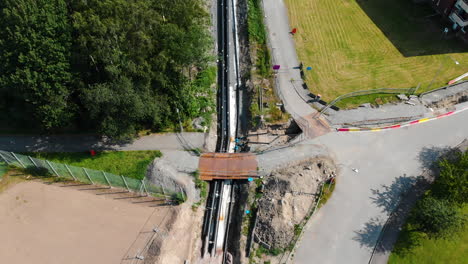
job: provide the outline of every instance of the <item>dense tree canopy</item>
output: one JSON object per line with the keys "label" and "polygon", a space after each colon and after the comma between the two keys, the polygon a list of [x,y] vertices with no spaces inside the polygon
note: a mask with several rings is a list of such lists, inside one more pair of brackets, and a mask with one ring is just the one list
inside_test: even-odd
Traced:
{"label": "dense tree canopy", "polygon": [[70,64],[71,28],[68,22],[66,3],[62,0],[5,0],[0,2],[0,105],[3,114],[14,117],[18,122],[31,122],[47,129],[58,127],[68,122],[71,117],[73,107],[69,100],[71,92],[70,82],[72,77]]}
{"label": "dense tree canopy", "polygon": [[208,17],[201,0],[13,0],[7,0],[0,4],[2,15],[0,19],[0,48],[3,53],[0,58],[8,62],[0,67],[0,87],[3,100],[0,107],[16,113],[27,121],[34,121],[38,127],[45,129],[60,128],[68,124],[96,130],[106,135],[118,138],[126,137],[141,129],[162,129],[177,120],[176,108],[180,110],[184,118],[193,118],[210,109],[211,83],[199,81],[209,75],[212,83],[214,78],[207,67],[209,60],[208,54],[211,40],[207,31]]}

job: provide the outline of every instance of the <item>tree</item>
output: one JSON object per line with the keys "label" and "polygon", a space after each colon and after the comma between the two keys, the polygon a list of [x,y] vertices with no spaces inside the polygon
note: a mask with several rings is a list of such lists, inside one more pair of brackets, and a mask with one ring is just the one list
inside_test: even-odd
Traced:
{"label": "tree", "polygon": [[456,158],[452,161],[446,159],[439,162],[440,170],[440,174],[436,179],[433,186],[432,191],[433,195],[442,199],[447,199],[452,202],[459,203],[459,204],[468,202],[468,151],[463,153],[458,153]]}
{"label": "tree", "polygon": [[0,110],[21,123],[48,129],[60,128],[70,123],[117,138],[129,138],[141,129],[161,130],[177,122],[177,108],[183,118],[193,118],[212,106],[206,97],[211,97],[210,84],[196,80],[205,79],[204,74],[213,77],[211,73],[204,73],[210,59],[208,53],[211,41],[207,29],[209,17],[201,0],[8,0],[0,1]]}
{"label": "tree", "polygon": [[[182,112],[182,116],[192,117],[193,112],[193,99],[200,100],[202,105],[206,105],[203,98],[197,98],[194,94],[202,94],[198,86],[192,86],[187,74],[193,66],[206,67],[206,54],[210,41],[206,28],[207,16],[199,0],[174,1],[160,0],[88,0],[87,2],[72,1],[72,19],[76,43],[73,64],[81,78],[80,96],[82,104],[92,122],[106,135],[115,137],[122,136],[126,137],[142,128],[160,129],[177,120],[176,108]],[[105,96],[115,96],[110,101]]]}
{"label": "tree", "polygon": [[112,82],[94,85],[84,91],[82,97],[83,103],[91,114],[91,118],[100,122],[96,126],[100,132],[117,140],[123,140],[128,139],[134,136],[136,132],[144,127],[145,122],[158,123],[162,122],[158,118],[159,113],[165,109],[158,108],[157,102],[153,102],[154,97],[150,93],[146,86],[136,87],[127,77],[122,77]]}
{"label": "tree", "polygon": [[71,92],[68,86],[71,80],[70,65],[71,30],[68,22],[66,6],[64,0],[5,0],[0,3],[0,96],[0,105],[4,108],[2,112],[24,123],[33,123],[44,129],[52,129],[67,125],[73,115],[74,106],[69,100]]}
{"label": "tree", "polygon": [[451,205],[450,201],[444,200],[440,200],[430,196],[426,196],[421,200],[419,200],[411,216],[411,222],[417,225],[419,230],[430,234],[441,234],[445,232],[450,231],[461,224],[462,220],[455,207]]}

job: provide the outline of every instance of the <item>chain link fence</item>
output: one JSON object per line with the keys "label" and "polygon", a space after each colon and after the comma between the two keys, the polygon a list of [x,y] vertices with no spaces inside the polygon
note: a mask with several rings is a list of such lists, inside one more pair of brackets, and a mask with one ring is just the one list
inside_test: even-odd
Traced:
{"label": "chain link fence", "polygon": [[447,89],[454,86],[461,85],[465,83],[468,83],[468,80],[464,80],[466,81],[461,81],[451,84],[449,84],[445,86],[437,88],[424,92],[420,94],[419,95],[420,98],[424,96],[425,95],[441,90]]}
{"label": "chain link fence", "polygon": [[365,95],[376,94],[410,94],[410,95],[415,93],[417,89],[417,87],[412,87],[414,88],[380,88],[376,89],[368,90],[357,91],[346,94],[339,96],[322,108],[319,112],[319,116],[325,112],[328,109],[333,106],[338,102],[342,100],[347,98]]}
{"label": "chain link fence", "polygon": [[8,164],[22,168],[40,168],[45,169],[52,175],[87,184],[98,185],[102,185],[110,187],[122,188],[132,192],[149,195],[162,195],[166,197],[176,197],[185,200],[186,195],[180,187],[176,186],[158,186],[148,181],[146,178],[142,180],[131,178],[102,171],[53,162],[15,153],[0,150],[0,160]]}

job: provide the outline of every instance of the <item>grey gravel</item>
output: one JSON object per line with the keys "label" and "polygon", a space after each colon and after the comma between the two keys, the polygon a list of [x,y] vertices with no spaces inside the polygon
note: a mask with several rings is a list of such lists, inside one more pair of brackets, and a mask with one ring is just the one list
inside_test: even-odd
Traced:
{"label": "grey gravel", "polygon": [[416,119],[423,117],[431,111],[418,101],[412,101],[413,105],[403,103],[393,104],[386,104],[377,108],[362,107],[354,109],[348,110],[342,110],[334,112],[330,112],[330,114],[325,116],[330,123],[334,126],[340,127],[344,124],[351,124],[356,122],[369,121],[384,119],[399,119],[403,118]]}
{"label": "grey gravel", "polygon": [[304,141],[293,146],[281,148],[277,149],[273,151],[269,151],[262,154],[257,155],[258,164],[259,170],[259,174],[264,176],[276,169],[286,166],[291,163],[307,159],[311,157],[328,156],[329,154],[326,148],[320,145],[315,144],[311,141]]}
{"label": "grey gravel", "polygon": [[147,179],[156,185],[175,192],[180,192],[181,188],[187,195],[187,197],[190,202],[196,202],[199,198],[199,193],[194,184],[193,178],[190,174],[197,170],[198,166],[198,157],[190,154],[190,152],[184,151],[167,151],[163,153],[163,157],[155,159],[148,169],[147,174]]}
{"label": "grey gravel", "polygon": [[192,125],[195,129],[199,130],[203,130],[206,131],[207,128],[208,127],[201,124],[206,120],[202,117],[198,117],[192,120]]}
{"label": "grey gravel", "polygon": [[461,93],[467,93],[468,91],[468,81],[464,81],[466,82],[461,82],[455,85],[450,86],[443,88],[440,89],[434,92],[423,95],[421,99],[425,105],[430,105],[442,100],[447,97],[455,95]]}

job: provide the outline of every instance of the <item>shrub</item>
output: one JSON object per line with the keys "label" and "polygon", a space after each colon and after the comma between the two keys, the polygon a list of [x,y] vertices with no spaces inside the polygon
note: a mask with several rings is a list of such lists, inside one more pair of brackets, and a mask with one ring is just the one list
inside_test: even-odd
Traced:
{"label": "shrub", "polygon": [[184,203],[186,200],[186,196],[181,193],[175,193],[171,195],[171,200],[175,202],[175,203],[179,205],[180,204]]}

